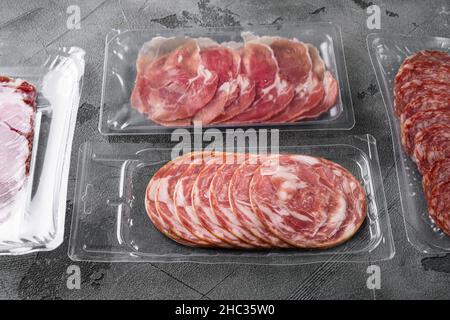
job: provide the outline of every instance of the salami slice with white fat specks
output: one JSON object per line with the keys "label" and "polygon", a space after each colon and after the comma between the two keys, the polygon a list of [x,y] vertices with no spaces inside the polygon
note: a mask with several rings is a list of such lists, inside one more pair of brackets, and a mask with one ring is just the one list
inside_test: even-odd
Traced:
{"label": "salami slice with white fat specks", "polygon": [[425,195],[427,199],[430,199],[434,187],[438,186],[440,184],[450,182],[450,158],[445,158],[447,159],[440,160],[434,163],[433,167],[423,176],[423,180],[422,182]]}

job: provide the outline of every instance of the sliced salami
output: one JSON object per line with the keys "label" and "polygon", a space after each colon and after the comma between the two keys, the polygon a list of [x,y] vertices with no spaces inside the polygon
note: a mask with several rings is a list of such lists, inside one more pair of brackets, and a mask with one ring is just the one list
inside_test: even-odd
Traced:
{"label": "sliced salami", "polygon": [[436,161],[441,160],[450,156],[450,125],[436,124],[422,130],[416,134],[415,141],[414,158],[421,174],[426,174]]}
{"label": "sliced salami", "polygon": [[401,123],[404,123],[407,119],[411,117],[415,114],[422,111],[429,111],[441,109],[446,109],[450,110],[450,94],[445,92],[441,92],[443,93],[435,94],[421,95],[417,96],[410,101],[405,107],[401,114]]}
{"label": "sliced salami", "polygon": [[283,241],[270,232],[265,226],[253,210],[250,201],[250,195],[249,186],[255,171],[261,164],[258,156],[254,156],[251,160],[247,160],[237,168],[230,180],[229,191],[230,206],[233,212],[238,218],[244,227],[250,231],[256,237],[269,243],[274,247],[288,248],[291,247],[288,243]]}
{"label": "sliced salami", "polygon": [[430,216],[434,221],[439,228],[446,234],[450,236],[450,182],[448,182],[439,184],[434,188],[428,201],[429,211]]}
{"label": "sliced salami", "polygon": [[267,248],[271,246],[268,242],[262,240],[251,233],[242,222],[232,209],[230,204],[229,191],[230,181],[234,173],[240,165],[238,162],[231,164],[223,164],[216,172],[211,182],[209,193],[210,193],[210,206],[218,222],[231,233],[243,241],[250,244],[256,248]]}
{"label": "sliced salami", "polygon": [[[267,228],[278,237],[294,246],[304,248],[322,248],[335,246],[346,240],[358,230],[365,216],[365,199],[363,189],[356,180],[346,181],[345,169],[337,170],[338,166],[328,167],[329,162],[325,160],[308,156],[294,155],[282,155],[278,157],[273,157],[265,161],[255,172],[250,187],[250,196],[252,207]],[[354,207],[348,202],[349,198],[355,201],[354,190],[362,195],[355,197],[359,204]],[[346,193],[352,191],[351,195]]]}
{"label": "sliced salami", "polygon": [[427,199],[431,199],[431,194],[434,187],[440,184],[450,182],[450,157],[442,160],[436,161],[431,169],[423,176],[423,180],[422,182],[425,195]]}
{"label": "sliced salami", "polygon": [[436,124],[450,124],[450,109],[446,109],[442,110],[438,110],[419,112],[408,118],[405,122],[401,124],[401,140],[404,147],[408,154],[412,155],[414,148],[414,143],[416,134],[420,131],[426,128]]}

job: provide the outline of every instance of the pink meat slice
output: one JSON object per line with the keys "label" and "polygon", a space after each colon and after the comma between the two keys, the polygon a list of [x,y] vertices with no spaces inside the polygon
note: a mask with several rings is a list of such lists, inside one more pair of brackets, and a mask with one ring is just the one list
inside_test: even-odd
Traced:
{"label": "pink meat slice", "polygon": [[192,191],[192,202],[195,212],[203,226],[205,228],[214,235],[236,248],[252,248],[251,245],[243,241],[225,228],[222,225],[212,210],[210,204],[210,188],[212,180],[216,171],[221,167],[221,163],[214,163],[210,164],[206,164],[204,169],[199,173],[194,183]]}
{"label": "pink meat slice", "polygon": [[269,119],[274,115],[284,110],[288,105],[294,96],[294,88],[286,81],[280,77],[277,61],[272,50],[268,45],[252,41],[245,44],[242,53],[242,66],[243,72],[251,80],[255,83],[256,96],[254,101],[251,106],[235,117],[227,121],[227,123],[251,123],[262,122]]}
{"label": "pink meat slice", "polygon": [[267,248],[271,246],[268,242],[264,241],[260,238],[256,237],[242,222],[232,209],[230,203],[229,190],[231,178],[240,165],[237,160],[236,163],[230,164],[223,164],[216,172],[211,182],[209,193],[210,193],[210,206],[218,222],[231,233],[243,241],[257,248]]}
{"label": "pink meat slice", "polygon": [[296,120],[297,121],[304,119],[309,119],[316,118],[328,111],[334,106],[336,105],[339,95],[339,86],[337,81],[329,71],[326,71],[324,75],[323,86],[325,91],[323,99],[317,106],[306,112],[298,116]]}
{"label": "pink meat slice", "polygon": [[450,95],[446,93],[439,93],[437,94],[429,94],[419,95],[412,99],[405,107],[401,114],[401,123],[403,123],[415,114],[419,112],[425,111],[429,111],[441,109],[446,109],[450,110]]}
{"label": "pink meat slice", "polygon": [[[253,177],[250,188],[250,195],[252,207],[267,228],[278,237],[296,247],[321,248],[335,246],[343,242],[353,235],[359,228],[365,216],[365,194],[361,186],[355,178],[343,168],[324,159],[298,155],[281,155],[280,157],[267,160],[257,169]],[[358,202],[352,206],[351,201]]]}
{"label": "pink meat slice", "polygon": [[177,215],[173,198],[175,187],[182,174],[187,170],[191,163],[192,157],[183,157],[178,163],[178,161],[168,169],[164,175],[159,180],[155,196],[155,206],[159,216],[169,230],[179,238],[185,240],[186,242],[201,246],[209,246],[210,244],[198,238],[193,234],[182,224]]}
{"label": "pink meat slice", "polygon": [[229,192],[230,207],[234,214],[239,220],[241,224],[255,236],[275,247],[284,248],[288,248],[292,246],[277,237],[268,230],[251,207],[249,187],[255,170],[261,165],[259,157],[255,156],[251,159],[247,160],[236,169],[230,180],[228,192]]}
{"label": "pink meat slice", "polygon": [[427,173],[437,161],[450,157],[450,124],[436,124],[425,128],[417,133],[415,137],[414,159],[416,162],[420,173],[423,175]]}
{"label": "pink meat slice", "polygon": [[200,122],[203,124],[209,124],[220,115],[224,113],[225,107],[235,100],[239,92],[238,76],[240,71],[240,55],[236,52],[224,46],[212,43],[214,44],[208,43],[207,48],[202,48],[200,53],[203,65],[209,70],[217,74],[218,76],[218,83],[217,90],[212,100],[199,110],[192,120],[195,122]]}
{"label": "pink meat slice", "polygon": [[138,73],[135,87],[132,94],[131,103],[134,108],[140,112],[145,112],[149,117],[157,122],[170,122],[191,117],[214,97],[217,88],[218,80],[217,74],[209,70],[203,65],[201,60],[200,49],[196,41],[192,39],[187,39],[184,43],[171,52],[151,60],[150,64],[144,63],[140,63],[138,58]]}
{"label": "pink meat slice", "polygon": [[18,191],[22,189],[26,181],[27,173],[27,164],[30,154],[29,141],[21,134],[10,129],[11,128],[2,122],[0,122],[0,223],[7,219],[12,212],[8,211],[8,206],[13,202]]}
{"label": "pink meat slice", "polygon": [[203,241],[218,247],[230,248],[231,245],[217,237],[204,228],[194,208],[191,195],[194,183],[197,176],[204,168],[206,163],[210,163],[214,162],[216,158],[212,157],[209,155],[202,158],[198,158],[193,161],[185,172],[180,177],[175,187],[174,194],[174,201],[176,213],[181,222],[190,232]]}
{"label": "pink meat slice", "polygon": [[404,147],[408,154],[412,154],[414,150],[414,143],[416,134],[422,130],[430,126],[437,124],[450,124],[450,109],[443,109],[438,110],[434,110],[418,112],[401,124],[401,140]]}
{"label": "pink meat slice", "polygon": [[307,44],[309,53],[312,63],[312,67],[314,74],[318,77],[319,81],[323,81],[326,69],[325,63],[321,57],[319,52],[317,48],[311,44]]}

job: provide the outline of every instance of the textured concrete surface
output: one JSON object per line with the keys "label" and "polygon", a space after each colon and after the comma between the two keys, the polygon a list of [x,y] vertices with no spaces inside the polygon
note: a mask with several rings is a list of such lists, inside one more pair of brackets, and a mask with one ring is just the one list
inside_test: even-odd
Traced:
{"label": "textured concrete surface", "polygon": [[[171,28],[187,28],[197,26],[239,26],[250,28],[257,25],[292,23],[308,21],[333,21],[342,27],[347,66],[356,117],[356,127],[350,132],[356,134],[371,133],[377,140],[397,254],[392,260],[380,263],[382,281],[380,290],[367,290],[367,264],[326,263],[292,267],[251,266],[244,265],[144,264],[75,263],[80,267],[82,276],[81,290],[68,290],[66,286],[66,269],[74,263],[67,258],[67,241],[55,251],[18,257],[0,257],[0,299],[77,299],[81,298],[192,299],[236,298],[249,299],[385,299],[450,298],[450,255],[426,256],[417,251],[407,242],[400,206],[395,168],[387,117],[367,53],[365,38],[370,31],[366,28],[366,8],[372,3],[380,5],[382,14],[381,31],[421,35],[450,36],[450,7],[448,1],[366,1],[362,0],[342,1],[236,1],[232,0],[220,1],[123,1],[119,2],[98,0],[82,1],[69,0],[59,1],[44,0],[32,1],[3,0],[0,15],[0,38],[16,39],[19,44],[18,50],[27,60],[44,53],[50,48],[73,45],[79,46],[87,50],[86,75],[75,136],[70,175],[66,227],[66,241],[71,215],[76,166],[76,151],[81,143],[89,140],[114,142],[127,139],[101,137],[97,130],[103,64],[104,38],[107,32],[113,28],[119,29],[160,27]],[[81,30],[67,30],[66,25],[66,7],[75,4],[80,5],[82,17]],[[283,133],[282,140],[293,145],[303,137],[301,133]],[[168,143],[168,137],[138,138],[151,143]],[[313,133],[320,137],[327,133]]]}

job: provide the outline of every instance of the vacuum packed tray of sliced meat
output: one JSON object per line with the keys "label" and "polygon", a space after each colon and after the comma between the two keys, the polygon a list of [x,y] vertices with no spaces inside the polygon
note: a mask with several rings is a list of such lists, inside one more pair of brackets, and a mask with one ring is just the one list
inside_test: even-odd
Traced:
{"label": "vacuum packed tray of sliced meat", "polygon": [[447,172],[449,168],[447,161],[450,156],[450,39],[429,37],[423,39],[394,35],[389,36],[369,35],[368,40],[369,50],[390,119],[395,150],[398,154],[397,163],[405,224],[410,242],[422,252],[450,252],[450,218],[448,207],[441,203],[450,197],[448,185],[450,176]]}
{"label": "vacuum packed tray of sliced meat", "polygon": [[116,143],[110,144],[86,142],[80,150],[69,256],[76,260],[117,261],[188,261],[215,263],[300,264],[326,260],[347,261],[362,261],[369,256],[373,259],[389,259],[393,253],[392,239],[374,138],[370,136],[351,136],[347,138],[302,141],[302,146],[282,146],[275,152],[250,147],[246,150],[222,152],[211,149],[177,153],[173,150],[135,143]]}
{"label": "vacuum packed tray of sliced meat", "polygon": [[109,35],[107,39],[105,69],[101,107],[100,131],[106,135],[166,133],[175,128],[189,128],[193,126],[216,127],[276,126],[293,130],[334,128],[349,129],[353,126],[354,120],[339,27],[328,23],[303,25],[297,28],[290,26],[279,28],[261,27],[251,31],[243,31],[235,28],[212,30],[190,30],[176,31],[158,30],[117,32]]}

